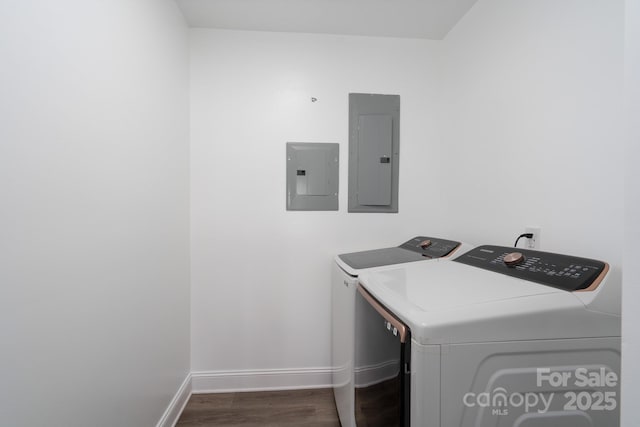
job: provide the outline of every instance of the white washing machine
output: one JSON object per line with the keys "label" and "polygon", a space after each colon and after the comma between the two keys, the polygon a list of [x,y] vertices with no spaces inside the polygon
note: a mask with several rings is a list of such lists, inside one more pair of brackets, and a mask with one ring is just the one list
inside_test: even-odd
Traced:
{"label": "white washing machine", "polygon": [[471,250],[451,261],[430,264],[416,263],[376,272],[365,272],[359,278],[358,296],[376,316],[372,325],[387,332],[386,341],[366,334],[371,325],[356,324],[357,352],[370,353],[393,344],[395,352],[388,362],[396,365],[393,373],[380,376],[355,394],[358,425],[435,427],[619,427],[620,359],[620,279],[611,275],[607,263],[595,260],[537,251],[485,245]]}
{"label": "white washing machine", "polygon": [[[354,408],[354,386],[369,383],[371,377],[375,377],[381,373],[387,374],[395,368],[388,363],[389,353],[384,350],[378,352],[365,354],[356,359],[355,354],[356,347],[354,330],[357,317],[362,324],[371,324],[366,321],[367,313],[365,305],[355,299],[359,275],[366,271],[378,271],[398,265],[410,263],[429,264],[433,261],[443,259],[451,259],[470,249],[470,245],[450,240],[422,236],[418,236],[396,247],[379,249],[336,255],[332,273],[332,357],[334,396],[342,427],[355,427]],[[374,336],[386,336],[379,329],[371,327],[366,333]]]}

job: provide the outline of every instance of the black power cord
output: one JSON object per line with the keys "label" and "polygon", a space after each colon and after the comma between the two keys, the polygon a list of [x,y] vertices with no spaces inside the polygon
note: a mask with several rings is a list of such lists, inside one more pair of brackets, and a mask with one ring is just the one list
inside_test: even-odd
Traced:
{"label": "black power cord", "polygon": [[520,239],[524,237],[530,239],[533,237],[533,233],[523,233],[517,238],[514,244],[514,247],[517,247],[517,245]]}

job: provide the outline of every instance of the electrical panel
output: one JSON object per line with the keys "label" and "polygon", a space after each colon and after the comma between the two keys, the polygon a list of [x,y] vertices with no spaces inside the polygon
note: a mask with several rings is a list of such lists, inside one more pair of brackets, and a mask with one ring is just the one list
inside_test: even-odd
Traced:
{"label": "electrical panel", "polygon": [[286,205],[288,210],[305,210],[309,211],[332,210],[338,210],[339,143],[295,143],[289,142],[286,147],[287,155],[287,198]]}
{"label": "electrical panel", "polygon": [[399,95],[359,94],[349,94],[349,185],[348,212],[383,212],[394,213],[398,212],[399,145],[399,125],[400,99]]}

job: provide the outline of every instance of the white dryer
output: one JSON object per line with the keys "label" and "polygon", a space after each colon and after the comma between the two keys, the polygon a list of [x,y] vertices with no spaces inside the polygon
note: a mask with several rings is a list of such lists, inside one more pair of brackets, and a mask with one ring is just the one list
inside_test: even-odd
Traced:
{"label": "white dryer", "polygon": [[[363,418],[357,425],[440,427],[614,427],[619,425],[620,337],[620,279],[610,273],[608,264],[596,260],[530,250],[485,245],[472,249],[451,262],[426,264],[417,263],[376,272],[365,272],[359,278],[358,296],[379,316],[372,323],[381,330],[398,330],[397,336],[387,333],[394,340],[395,356],[389,360],[395,363],[394,375],[382,376],[356,396],[356,409]],[[388,347],[390,342],[366,335],[367,326],[356,326],[361,352],[375,352],[379,346]]]}
{"label": "white dryer", "polygon": [[[417,236],[397,247],[386,248],[336,255],[332,273],[332,359],[334,396],[342,427],[355,427],[354,408],[354,385],[368,384],[379,372],[387,373],[394,368],[386,362],[388,355],[387,351],[365,354],[356,359],[355,352],[356,347],[354,330],[356,318],[360,318],[360,323],[369,325],[366,305],[356,301],[356,289],[358,285],[358,276],[364,272],[379,271],[402,264],[429,264],[433,261],[443,259],[452,259],[470,249],[470,245],[451,240],[422,236]],[[385,334],[378,329],[371,327],[366,333],[383,338]]]}

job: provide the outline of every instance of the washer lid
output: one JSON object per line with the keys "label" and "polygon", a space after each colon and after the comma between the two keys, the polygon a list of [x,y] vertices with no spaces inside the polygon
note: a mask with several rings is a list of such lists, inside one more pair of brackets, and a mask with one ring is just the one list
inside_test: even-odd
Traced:
{"label": "washer lid", "polygon": [[380,290],[385,295],[393,296],[394,300],[403,301],[414,309],[424,312],[441,312],[459,308],[474,307],[480,304],[542,294],[558,294],[562,291],[537,285],[533,283],[487,272],[458,264],[448,263],[430,263],[425,269],[420,265],[409,265],[403,268],[389,269],[375,273],[363,274],[361,281],[367,289],[371,288]]}
{"label": "washer lid", "polygon": [[338,258],[351,269],[357,270],[384,266],[444,257],[450,254],[460,246],[460,242],[440,238],[421,236],[417,236],[397,247],[384,248],[338,255]]}
{"label": "washer lid", "polygon": [[610,335],[619,335],[619,318],[589,311],[573,293],[458,263],[443,262],[439,263],[415,263],[375,272],[365,272],[360,277],[360,282],[375,298],[409,326],[414,340],[424,344],[437,343],[472,342],[529,339],[547,339]]}
{"label": "washer lid", "polygon": [[339,258],[350,267],[354,269],[362,269],[416,261],[430,259],[419,253],[398,247],[393,247],[338,255]]}

